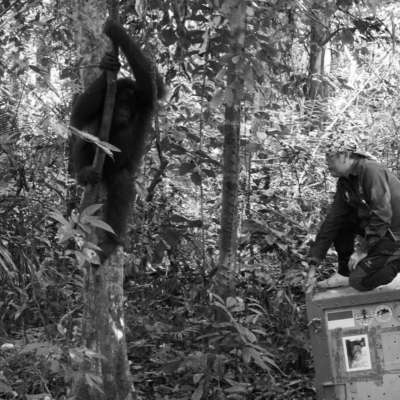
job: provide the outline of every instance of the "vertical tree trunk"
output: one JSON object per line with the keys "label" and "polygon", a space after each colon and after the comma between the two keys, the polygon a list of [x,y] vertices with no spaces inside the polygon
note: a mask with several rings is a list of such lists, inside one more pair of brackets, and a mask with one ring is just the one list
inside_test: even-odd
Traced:
{"label": "vertical tree trunk", "polygon": [[229,23],[232,52],[227,72],[227,86],[225,102],[224,151],[223,160],[223,183],[220,242],[219,270],[217,274],[217,291],[221,294],[225,295],[232,291],[232,274],[236,269],[238,210],[238,189],[240,166],[240,112],[243,89],[243,58],[245,34],[246,10],[246,2],[239,0],[229,2]]}
{"label": "vertical tree trunk", "polygon": [[[82,60],[82,66],[89,65],[98,65],[104,46],[98,47],[98,41],[101,36],[101,25],[105,15],[105,3],[100,1],[96,3],[93,1],[75,0],[73,5],[74,37],[77,48],[77,59]],[[84,284],[82,290],[83,311],[82,314],[82,345],[88,353],[100,353],[95,320],[97,308],[95,298],[96,285],[92,267],[87,264],[84,277]],[[76,377],[74,384],[74,394],[77,400],[90,399],[94,399],[97,395],[100,400],[104,399],[101,382],[102,375],[100,358],[87,355],[81,361],[80,372]],[[83,88],[87,87],[96,77],[96,68],[88,68],[80,67],[80,80]],[[89,383],[86,376],[93,376],[98,386],[97,388]]]}
{"label": "vertical tree trunk", "polygon": [[309,60],[307,97],[308,99],[306,111],[308,118],[308,123],[305,124],[305,129],[310,130],[323,130],[329,117],[326,110],[326,98],[328,95],[328,87],[324,76],[329,73],[331,56],[329,44],[329,22],[330,18],[323,4],[317,0],[313,0],[310,9],[310,53]]}
{"label": "vertical tree trunk", "polygon": [[[119,249],[100,266],[87,265],[86,270],[82,297],[83,301],[83,345],[89,352],[82,363],[80,373],[75,383],[74,392],[76,400],[133,400],[132,386],[127,355],[123,306],[123,252]],[[106,16],[107,4],[106,0],[75,0],[76,42],[78,46],[78,53],[82,57],[84,65],[98,65],[100,56],[104,53],[105,46],[98,47],[104,37],[101,32]],[[104,188],[100,187],[86,188],[82,208],[94,203],[104,203],[105,195]],[[82,68],[82,81],[85,88],[95,77],[98,72],[97,68]],[[111,109],[104,113],[112,115],[113,99],[111,100]],[[87,377],[94,377],[94,380]]]}
{"label": "vertical tree trunk", "polygon": [[309,86],[308,95],[310,99],[324,98],[328,95],[327,91],[327,87],[324,83],[323,79],[325,74],[329,72],[331,58],[328,38],[329,34],[329,18],[325,13],[322,3],[317,0],[314,0],[310,13],[311,17],[310,26],[310,50],[309,75]]}

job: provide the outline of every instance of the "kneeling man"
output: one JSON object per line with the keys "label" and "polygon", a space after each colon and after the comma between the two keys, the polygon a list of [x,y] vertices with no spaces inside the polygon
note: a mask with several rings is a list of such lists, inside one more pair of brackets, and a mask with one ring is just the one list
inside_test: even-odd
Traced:
{"label": "kneeling man", "polygon": [[[400,180],[386,168],[379,164],[366,153],[360,152],[354,143],[338,139],[329,145],[326,154],[326,160],[329,171],[333,176],[338,178],[335,196],[329,212],[322,225],[310,250],[310,263],[317,265],[324,259],[329,248],[333,243],[338,255],[338,272],[326,280],[318,283],[319,287],[325,288],[350,285],[359,291],[366,291],[391,282],[400,270]],[[358,234],[361,238],[361,245],[355,252],[355,239]]]}

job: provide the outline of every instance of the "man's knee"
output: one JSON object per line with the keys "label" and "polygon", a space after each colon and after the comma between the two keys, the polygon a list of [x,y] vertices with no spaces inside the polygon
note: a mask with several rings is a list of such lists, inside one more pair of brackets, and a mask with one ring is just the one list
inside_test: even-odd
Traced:
{"label": "man's knee", "polygon": [[349,278],[349,282],[350,286],[359,291],[366,291],[371,290],[375,287],[367,287],[364,282],[364,280],[367,275],[363,269],[359,266],[356,269],[351,272]]}
{"label": "man's knee", "polygon": [[351,272],[349,279],[350,286],[360,291],[366,291],[374,289],[379,286],[384,285],[389,283],[396,277],[399,268],[392,262],[386,263],[382,266],[377,268],[371,268],[372,260],[364,259],[357,266],[355,270]]}

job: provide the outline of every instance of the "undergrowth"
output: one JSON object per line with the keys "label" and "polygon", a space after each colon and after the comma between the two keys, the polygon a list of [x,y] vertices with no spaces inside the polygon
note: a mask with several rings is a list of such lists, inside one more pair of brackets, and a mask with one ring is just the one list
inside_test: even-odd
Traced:
{"label": "undergrowth", "polygon": [[[307,334],[302,276],[301,272],[273,278],[266,274],[263,279],[253,274],[243,275],[239,278],[236,296],[224,300],[206,290],[202,276],[193,272],[178,273],[174,276],[166,277],[164,270],[140,275],[125,284],[128,356],[138,400],[199,400],[203,399],[300,400],[314,400],[312,381],[313,374]],[[43,328],[27,327],[17,330],[10,336],[3,336],[0,354],[0,391],[2,399],[69,399],[71,383],[75,372],[71,358],[74,347],[74,335],[79,334],[75,325],[69,333],[60,323],[53,332]],[[97,385],[96,377],[88,377]]]}
{"label": "undergrowth", "polygon": [[[300,287],[293,286],[286,278],[274,285],[266,285],[243,276],[239,283],[237,297],[230,297],[225,302],[217,296],[211,294],[203,288],[197,276],[159,280],[145,278],[141,281],[131,282],[127,291],[128,303],[127,314],[129,353],[136,389],[142,399],[198,400],[203,399],[275,399],[313,399],[312,372],[305,315],[304,297]],[[225,317],[223,322],[215,322],[215,308],[222,310]]]}

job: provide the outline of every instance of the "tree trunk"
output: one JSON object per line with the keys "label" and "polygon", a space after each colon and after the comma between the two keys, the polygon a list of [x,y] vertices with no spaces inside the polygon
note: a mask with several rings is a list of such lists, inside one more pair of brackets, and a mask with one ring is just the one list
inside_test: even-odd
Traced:
{"label": "tree trunk", "polygon": [[309,10],[310,20],[310,29],[309,58],[307,95],[306,112],[308,119],[304,126],[304,130],[323,130],[329,117],[326,110],[326,98],[328,95],[328,88],[325,77],[329,72],[331,55],[329,45],[329,22],[330,18],[323,4],[317,0],[313,0]]}
{"label": "tree trunk", "polygon": [[[86,352],[81,364],[80,373],[76,380],[74,387],[74,392],[76,400],[130,400],[134,398],[127,356],[123,302],[123,270],[124,258],[122,250],[119,249],[100,266],[87,265],[86,268],[82,298],[83,302],[83,315],[82,340]],[[99,42],[105,39],[101,32],[105,20],[107,7],[106,1],[90,0],[76,0],[74,20],[77,25],[75,32],[79,55],[83,60],[83,65],[98,65],[100,56],[104,53],[105,45],[101,46],[99,52]],[[104,203],[106,194],[103,186],[99,186],[86,188],[81,206],[82,209],[93,203]],[[98,72],[97,68],[81,68],[83,74],[81,78],[85,88],[95,77]],[[110,117],[113,111],[113,98],[107,102],[111,105],[111,109],[104,112]]]}
{"label": "tree trunk", "polygon": [[310,49],[309,74],[309,86],[308,95],[310,99],[324,98],[328,96],[327,86],[324,82],[324,75],[329,72],[331,59],[328,36],[329,38],[329,18],[325,13],[324,15],[325,10],[321,8],[321,2],[314,0],[310,14],[311,15],[310,28]]}
{"label": "tree trunk", "polygon": [[220,247],[219,270],[216,276],[217,282],[217,292],[225,296],[233,291],[233,274],[236,270],[238,211],[238,190],[240,166],[240,112],[243,89],[243,58],[245,34],[246,3],[240,0],[230,1],[229,17],[230,36],[232,48],[232,52],[227,72],[227,86],[225,102],[224,151],[223,158],[223,184],[220,241]]}

